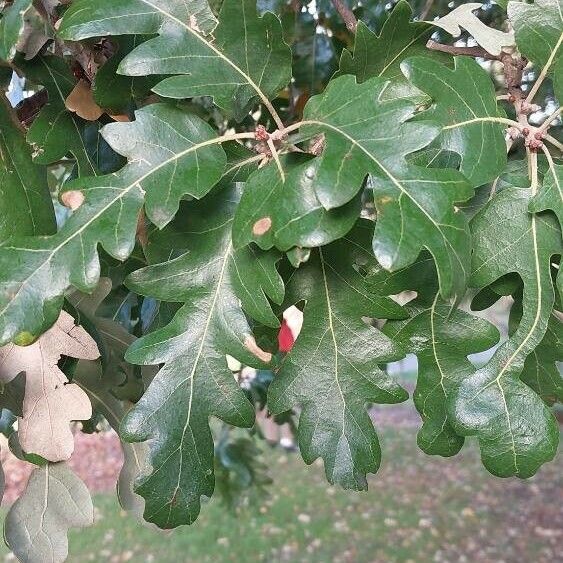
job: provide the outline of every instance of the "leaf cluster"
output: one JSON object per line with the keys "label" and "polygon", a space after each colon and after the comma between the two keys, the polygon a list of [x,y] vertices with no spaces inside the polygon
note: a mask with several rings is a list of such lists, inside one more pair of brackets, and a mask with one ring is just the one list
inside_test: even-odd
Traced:
{"label": "leaf cluster", "polygon": [[[63,561],[67,554],[67,529],[92,523],[92,503],[85,486],[66,464],[73,450],[71,422],[92,433],[110,425],[122,439],[125,462],[117,486],[122,506],[165,530],[196,521],[204,498],[218,489],[229,506],[270,483],[260,454],[264,420],[290,428],[306,464],[322,458],[328,482],[361,491],[381,464],[381,451],[370,405],[406,402],[410,394],[389,373],[385,365],[415,353],[419,369],[413,403],[423,419],[417,443],[429,455],[454,456],[469,436],[478,439],[484,466],[495,475],[529,477],[556,455],[559,433],[552,406],[563,398],[563,387],[557,362],[561,361],[563,182],[561,124],[563,20],[559,0],[512,1],[490,14],[471,3],[449,12],[439,1],[432,9],[442,18],[428,23],[424,7],[401,0],[387,12],[376,2],[353,3],[344,15],[341,2],[321,2],[309,12],[301,2],[238,0],[75,0],[71,2],[15,0],[0,7],[0,61],[28,93],[17,109],[0,99],[0,406],[19,420],[17,430],[6,428],[14,454],[36,465],[26,491],[8,513],[5,539],[21,561]],[[290,350],[279,350],[278,331],[287,329],[288,310],[303,320]],[[490,310],[509,313],[509,332],[502,339]],[[529,60],[535,80],[525,85],[523,71]],[[472,37],[478,46],[458,46]]]}

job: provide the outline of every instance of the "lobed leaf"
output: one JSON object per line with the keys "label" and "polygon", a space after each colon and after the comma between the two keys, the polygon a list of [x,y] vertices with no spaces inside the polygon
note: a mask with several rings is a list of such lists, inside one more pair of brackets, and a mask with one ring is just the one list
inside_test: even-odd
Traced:
{"label": "lobed leaf", "polygon": [[483,462],[492,473],[501,476],[530,477],[545,462],[551,460],[556,452],[559,435],[557,423],[551,412],[537,394],[520,379],[527,356],[535,350],[545,336],[555,299],[551,273],[551,259],[562,252],[561,232],[554,218],[550,214],[536,215],[528,213],[528,206],[536,191],[534,186],[528,189],[505,188],[473,219],[474,250],[472,283],[479,288],[487,286],[505,274],[518,273],[523,282],[523,313],[517,329],[506,342],[499,347],[491,360],[483,367],[465,379],[451,397],[450,410],[457,431],[464,435],[475,435],[479,440]]}
{"label": "lobed leaf", "polygon": [[411,21],[413,13],[409,3],[404,0],[400,0],[395,6],[389,17],[382,27],[380,35],[376,35],[364,22],[359,21],[356,29],[353,52],[345,48],[342,52],[338,74],[351,74],[355,76],[360,84],[373,77],[382,77],[392,81],[386,93],[388,98],[403,97],[415,98],[421,96],[421,92],[417,90],[406,80],[401,71],[400,65],[404,59],[417,55],[431,56],[444,62],[449,61],[450,57],[441,53],[429,51],[425,46],[434,31],[432,25],[426,22]]}
{"label": "lobed leaf", "polygon": [[378,216],[373,245],[376,258],[387,270],[398,270],[414,262],[424,247],[428,249],[435,259],[443,296],[461,295],[465,288],[469,267],[470,237],[466,219],[455,210],[454,203],[469,199],[473,191],[459,172],[447,169],[424,168],[407,162],[406,157],[430,144],[440,132],[440,128],[432,122],[419,121],[409,122],[415,111],[415,105],[407,99],[385,100],[386,81],[375,77],[359,85],[353,76],[343,76],[332,81],[324,93],[311,99],[305,109],[303,135],[310,137],[321,134],[326,135],[326,147],[317,170],[315,190],[320,201],[326,209],[338,207],[351,200],[359,190],[366,175],[369,174]]}
{"label": "lobed leaf", "polygon": [[462,28],[466,30],[475,40],[478,44],[491,54],[498,56],[505,49],[514,46],[514,36],[512,32],[506,32],[492,28],[483,23],[473,12],[483,7],[482,3],[466,3],[460,5],[444,16],[432,22],[432,24],[443,29],[454,37],[459,37],[462,33]]}
{"label": "lobed leaf", "polygon": [[222,4],[218,26],[206,0],[159,0],[104,0],[93,3],[89,0],[79,0],[73,4],[64,16],[59,32],[62,38],[74,41],[96,36],[135,34],[160,34],[157,38],[147,41],[138,47],[121,62],[119,71],[129,76],[163,75],[176,75],[162,81],[153,89],[158,95],[180,99],[195,96],[212,96],[219,107],[233,112],[240,120],[246,115],[253,100],[258,97],[265,103],[288,83],[291,77],[291,51],[284,42],[280,22],[274,14],[268,12],[262,17],[258,17],[254,0],[227,0]]}
{"label": "lobed leaf", "polygon": [[362,262],[372,259],[367,247],[373,228],[367,223],[361,223],[347,237],[315,251],[308,262],[295,273],[288,288],[288,305],[305,299],[304,324],[294,346],[283,362],[268,391],[268,406],[272,414],[277,415],[296,407],[301,409],[297,434],[301,453],[306,463],[311,464],[318,456],[323,459],[328,480],[349,489],[367,489],[366,474],[377,472],[381,455],[378,439],[371,420],[366,410],[366,403],[399,403],[409,398],[407,392],[381,370],[379,364],[400,358],[402,353],[389,338],[363,321],[362,317],[402,318],[403,310],[390,299],[369,291],[362,277],[354,268],[354,259],[359,253]]}
{"label": "lobed leaf", "polygon": [[64,462],[36,468],[30,476],[26,489],[22,495],[12,506],[7,514],[4,529],[4,536],[7,544],[22,563],[42,563],[46,561],[61,563],[66,560],[68,553],[68,542],[67,533],[70,528],[79,528],[92,525],[94,521],[94,510],[90,494],[84,484]]}
{"label": "lobed leaf", "polygon": [[264,255],[249,256],[250,249],[234,251],[231,242],[232,218],[241,193],[236,188],[225,188],[203,202],[186,204],[177,219],[157,237],[157,245],[169,248],[168,254],[185,250],[178,258],[150,266],[131,275],[127,283],[133,291],[162,300],[185,303],[169,325],[138,340],[126,354],[130,362],[145,365],[164,364],[141,400],[127,416],[122,426],[122,436],[129,441],[147,441],[150,448],[150,467],[137,483],[136,492],[146,499],[145,519],[165,529],[192,523],[200,512],[200,496],[211,496],[214,488],[214,449],[208,418],[215,416],[232,425],[250,428],[254,421],[254,411],[227,366],[226,354],[249,366],[262,367],[269,363],[271,355],[258,347],[243,311],[257,312],[267,321],[274,320],[267,297],[279,302],[283,299],[283,286],[274,265],[279,257],[268,258]]}
{"label": "lobed leaf", "polygon": [[0,381],[7,383],[13,380],[18,374],[25,372],[25,392],[23,404],[23,412],[18,422],[18,437],[22,448],[26,453],[38,455],[47,460],[54,462],[63,461],[69,459],[74,449],[74,439],[69,426],[71,421],[80,420],[87,420],[91,417],[92,409],[88,397],[75,385],[70,383],[57,364],[63,355],[76,358],[95,359],[99,357],[99,351],[95,342],[82,327],[75,325],[74,320],[68,313],[62,311],[57,323],[34,343],[25,347],[12,344],[0,348]]}
{"label": "lobed leaf", "polygon": [[[100,269],[97,247],[100,243],[112,256],[124,260],[134,248],[138,214],[144,202],[148,218],[161,227],[173,218],[183,194],[202,198],[220,178],[227,160],[212,129],[199,118],[164,104],[155,104],[138,111],[136,122],[111,124],[104,128],[103,135],[113,149],[129,158],[129,164],[115,174],[98,177],[80,178],[66,185],[63,200],[70,193],[72,205],[78,208],[60,230],[51,237],[17,238],[0,250],[0,341],[6,342],[26,331],[31,340],[51,325],[58,316],[65,290],[71,285],[83,291],[92,290],[98,282]],[[26,314],[31,310],[39,313],[34,315]]]}
{"label": "lobed leaf", "polygon": [[429,95],[432,101],[431,107],[421,115],[423,120],[430,119],[442,125],[442,132],[433,145],[444,151],[449,151],[459,154],[461,158],[460,170],[469,181],[472,186],[477,187],[494,180],[506,167],[506,148],[504,138],[505,125],[494,120],[505,117],[504,112],[498,108],[494,86],[488,74],[472,58],[462,56],[454,58],[454,68],[450,69],[425,57],[408,58],[401,66],[406,75],[415,86]]}
{"label": "lobed leaf", "polygon": [[405,320],[390,320],[384,326],[382,331],[407,352],[416,354],[418,361],[418,374],[416,387],[413,397],[415,405],[423,420],[423,425],[418,434],[417,441],[420,448],[429,455],[453,456],[462,448],[464,440],[455,430],[447,412],[447,399],[460,384],[473,373],[474,368],[467,355],[488,350],[499,341],[499,333],[495,326],[483,319],[473,316],[442,301],[439,297],[434,266],[430,257],[422,257],[411,267],[391,275],[386,272],[378,272],[369,276],[368,283],[383,294],[398,294],[404,291],[417,291],[417,297],[404,306],[410,317]]}

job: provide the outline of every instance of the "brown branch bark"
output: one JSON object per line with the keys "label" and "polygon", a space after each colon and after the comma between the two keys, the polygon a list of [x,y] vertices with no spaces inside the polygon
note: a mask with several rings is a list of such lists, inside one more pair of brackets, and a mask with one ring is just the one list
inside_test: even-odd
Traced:
{"label": "brown branch bark", "polygon": [[429,39],[426,46],[430,49],[454,55],[464,55],[474,57],[479,57],[491,60],[499,60],[499,57],[490,54],[486,50],[479,46],[471,47],[461,47],[441,44]]}
{"label": "brown branch bark", "polygon": [[420,20],[423,21],[426,19],[429,13],[433,6],[434,0],[427,0],[423,9],[420,15]]}
{"label": "brown branch bark", "polygon": [[20,122],[26,127],[30,127],[33,122],[41,110],[48,102],[48,93],[47,89],[43,89],[31,96],[21,101],[16,107],[17,114]]}
{"label": "brown branch bark", "polygon": [[333,5],[340,15],[344,22],[347,28],[350,32],[355,33],[358,23],[357,19],[351,9],[345,4],[343,0],[332,0]]}

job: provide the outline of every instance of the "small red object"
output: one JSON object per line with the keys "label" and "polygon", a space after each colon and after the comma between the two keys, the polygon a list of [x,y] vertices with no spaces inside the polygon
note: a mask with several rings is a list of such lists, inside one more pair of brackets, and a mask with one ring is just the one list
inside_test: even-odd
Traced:
{"label": "small red object", "polygon": [[529,128],[525,127],[524,129],[523,127],[522,133],[524,136],[528,136],[530,132]]}
{"label": "small red object", "polygon": [[270,137],[270,136],[266,129],[263,125],[258,125],[255,130],[255,136],[256,140],[261,141],[268,141]]}
{"label": "small red object", "polygon": [[281,326],[280,330],[278,334],[278,339],[279,351],[285,353],[291,351],[295,341],[294,337],[288,325],[286,320],[284,319]]}

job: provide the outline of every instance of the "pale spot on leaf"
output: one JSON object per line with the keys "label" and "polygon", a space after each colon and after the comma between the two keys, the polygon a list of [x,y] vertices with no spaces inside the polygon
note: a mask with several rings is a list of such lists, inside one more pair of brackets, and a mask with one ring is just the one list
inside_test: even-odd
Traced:
{"label": "pale spot on leaf", "polygon": [[272,221],[270,217],[264,217],[256,222],[253,227],[252,231],[255,236],[261,236],[267,233],[271,229],[272,225]]}
{"label": "pale spot on leaf", "polygon": [[61,195],[61,201],[65,206],[73,211],[77,210],[83,203],[85,199],[84,195],[81,191],[77,190],[72,190],[66,192]]}

